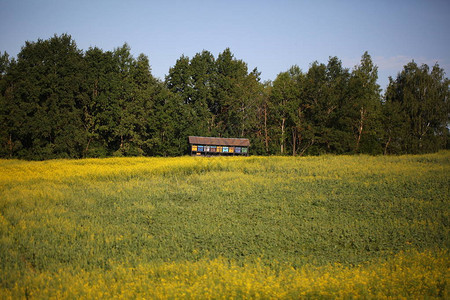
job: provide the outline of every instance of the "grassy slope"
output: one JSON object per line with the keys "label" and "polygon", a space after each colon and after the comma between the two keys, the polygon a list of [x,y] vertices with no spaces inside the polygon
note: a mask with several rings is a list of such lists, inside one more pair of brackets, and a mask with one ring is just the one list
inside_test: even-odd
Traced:
{"label": "grassy slope", "polygon": [[[91,160],[59,160],[42,162],[0,161],[0,268],[2,272],[0,286],[6,294],[25,296],[29,289],[38,295],[42,290],[37,283],[43,275],[51,278],[61,276],[69,282],[81,276],[80,282],[99,272],[107,278],[116,272],[118,267],[131,268],[136,273],[144,265],[157,269],[171,262],[183,269],[190,264],[191,268],[206,268],[218,260],[224,269],[240,268],[240,274],[259,267],[263,272],[254,278],[272,272],[285,282],[282,276],[294,277],[299,275],[281,275],[293,266],[297,271],[309,265],[309,272],[327,270],[338,263],[352,273],[363,265],[377,260],[379,267],[388,259],[401,259],[404,252],[432,258],[424,265],[438,262],[444,273],[448,270],[449,226],[449,196],[450,152],[431,155],[390,157],[348,156],[332,156],[297,158],[285,157],[215,158],[134,158]],[[435,282],[435,295],[442,294],[442,281]],[[62,289],[51,285],[49,295]],[[164,275],[173,281],[177,271]],[[168,289],[181,295],[187,290]],[[18,281],[26,286],[13,288]]]}

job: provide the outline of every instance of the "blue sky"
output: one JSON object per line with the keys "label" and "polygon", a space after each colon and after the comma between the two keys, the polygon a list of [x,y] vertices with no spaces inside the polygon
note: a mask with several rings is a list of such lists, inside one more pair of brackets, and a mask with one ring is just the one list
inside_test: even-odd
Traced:
{"label": "blue sky", "polygon": [[56,34],[69,33],[80,49],[86,50],[93,45],[107,51],[128,43],[135,58],[142,52],[149,57],[153,75],[162,79],[180,56],[185,55],[191,57],[205,49],[211,52],[215,57],[228,46],[236,57],[247,62],[250,71],[257,66],[263,80],[274,80],[279,72],[285,71],[295,64],[306,72],[313,61],[326,62],[330,56],[337,56],[345,67],[352,68],[358,63],[364,51],[368,51],[379,70],[379,83],[383,89],[388,83],[388,76],[395,76],[412,58],[419,64],[425,63],[431,66],[438,62],[448,75],[450,68],[450,1],[443,0],[413,1],[363,1],[291,1],[287,0],[269,1],[239,1],[235,0],[221,1],[145,1],[129,0],[125,1],[45,0],[0,0],[0,51],[5,51],[15,58],[26,41],[35,41],[39,38],[47,39]]}

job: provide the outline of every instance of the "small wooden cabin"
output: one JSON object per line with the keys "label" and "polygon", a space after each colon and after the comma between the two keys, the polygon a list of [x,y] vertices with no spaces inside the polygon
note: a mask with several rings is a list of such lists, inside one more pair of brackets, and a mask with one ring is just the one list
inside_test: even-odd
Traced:
{"label": "small wooden cabin", "polygon": [[189,136],[189,140],[191,155],[203,155],[207,156],[220,155],[243,155],[248,156],[249,151],[250,143],[249,139],[241,138],[225,138],[211,137]]}

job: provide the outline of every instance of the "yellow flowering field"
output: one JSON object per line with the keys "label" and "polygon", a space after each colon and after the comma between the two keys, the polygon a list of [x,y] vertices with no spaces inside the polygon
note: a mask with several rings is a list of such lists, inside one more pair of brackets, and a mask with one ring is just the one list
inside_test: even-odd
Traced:
{"label": "yellow flowering field", "polygon": [[207,299],[377,298],[449,298],[449,195],[450,151],[435,154],[396,156],[240,157],[119,158],[31,162],[15,160],[0,160],[0,299],[82,298]]}

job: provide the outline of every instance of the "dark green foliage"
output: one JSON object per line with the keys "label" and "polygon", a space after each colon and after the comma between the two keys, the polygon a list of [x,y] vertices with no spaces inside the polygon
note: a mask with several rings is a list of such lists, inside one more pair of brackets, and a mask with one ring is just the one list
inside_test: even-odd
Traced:
{"label": "dark green foliage", "polygon": [[378,77],[377,72],[377,68],[373,63],[369,54],[366,51],[362,56],[360,65],[356,66],[352,73],[348,83],[349,88],[348,97],[349,101],[344,104],[347,118],[342,122],[345,129],[350,129],[353,134],[353,141],[351,142],[354,152],[360,152],[373,154],[377,154],[381,153],[381,147],[377,141],[380,134],[381,103],[380,88],[377,82]]}
{"label": "dark green foliage", "polygon": [[187,154],[189,146],[186,139],[188,135],[250,138],[252,154],[305,155],[356,153],[380,154],[419,153],[435,151],[448,147],[449,81],[437,64],[430,71],[427,65],[419,67],[413,62],[409,63],[395,80],[391,79],[384,98],[379,93],[377,68],[366,51],[361,58],[361,62],[351,71],[345,68],[337,57],[330,57],[327,64],[314,62],[305,73],[297,65],[279,74],[273,82],[260,83],[260,74],[256,68],[250,72],[245,62],[235,58],[230,49],[226,49],[216,58],[206,49],[191,58],[181,55],[162,83],[152,76],[148,57],[143,54],[134,59],[127,44],[108,52],[94,47],[84,52],[79,50],[71,37],[65,34],[36,42],[27,42],[16,59],[10,59],[7,53],[0,54],[0,157],[35,159],[122,156],[170,156]]}
{"label": "dark green foliage", "polygon": [[385,105],[391,110],[386,117],[393,122],[386,124],[386,144],[385,146],[386,152],[401,153],[418,153],[433,152],[446,147],[447,142],[449,119],[449,81],[445,76],[444,71],[437,64],[430,70],[426,64],[419,67],[414,61],[407,64],[395,80],[391,78],[386,94],[386,101]]}
{"label": "dark green foliage", "polygon": [[360,66],[358,66],[350,73],[348,69],[343,68],[340,60],[336,57],[331,57],[327,65],[314,62],[305,74],[297,67],[292,67],[288,72],[280,73],[274,82],[271,92],[271,116],[273,129],[272,133],[275,141],[279,141],[279,149],[276,153],[284,154],[288,153],[297,154],[345,153],[364,152],[371,153],[380,152],[376,136],[378,132],[374,129],[381,104],[378,85],[376,84],[377,76],[377,70],[372,63],[369,55],[364,53]]}
{"label": "dark green foliage", "polygon": [[230,49],[226,49],[216,60],[210,52],[204,51],[195,55],[192,59],[182,56],[176,63],[174,67],[169,70],[169,74],[166,78],[166,85],[172,92],[177,94],[183,99],[182,104],[190,122],[189,126],[186,130],[186,134],[202,136],[245,137],[251,136],[256,131],[258,103],[261,99],[262,86],[259,82],[259,74],[256,69],[249,73],[245,62],[235,59]]}
{"label": "dark green foliage", "polygon": [[8,127],[6,131],[9,136],[9,155],[27,158],[42,159],[58,157],[80,157],[86,137],[83,131],[78,130],[82,125],[82,106],[84,75],[85,67],[82,54],[77,48],[74,41],[67,35],[55,36],[47,41],[39,40],[33,43],[27,42],[18,56],[17,62],[12,64],[6,77],[5,105],[3,108],[7,114],[4,119]]}
{"label": "dark green foliage", "polygon": [[[125,44],[111,52],[92,47],[84,53],[78,49],[70,36],[62,34],[45,41],[27,42],[18,56],[17,62],[10,62],[6,54],[1,57],[1,137],[1,156],[34,159],[43,159],[63,157],[77,158],[84,157],[155,155],[165,154],[152,148],[155,143],[155,137],[163,135],[164,128],[155,133],[156,123],[161,122],[161,114],[154,109],[163,110],[167,107],[156,105],[156,98],[166,97],[165,101],[173,103],[176,96],[165,91],[151,74],[148,58],[142,54],[136,59],[131,55],[129,46]],[[178,146],[171,145],[167,155],[178,155],[183,153]],[[170,122],[163,125],[172,127]]]}

